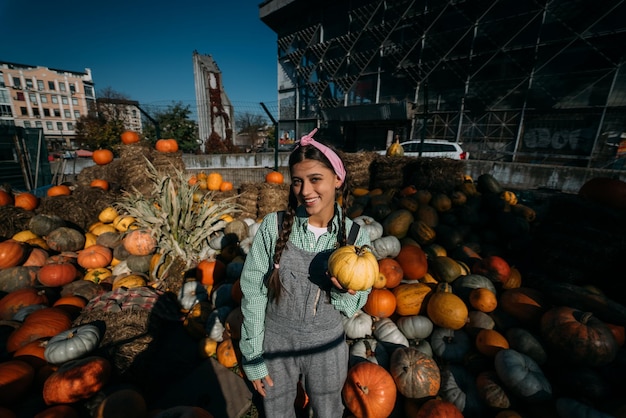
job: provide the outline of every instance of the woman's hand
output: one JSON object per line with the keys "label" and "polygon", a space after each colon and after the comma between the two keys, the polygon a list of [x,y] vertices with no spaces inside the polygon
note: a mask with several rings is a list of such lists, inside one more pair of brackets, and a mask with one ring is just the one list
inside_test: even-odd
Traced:
{"label": "woman's hand", "polygon": [[261,379],[252,380],[251,382],[254,388],[260,395],[264,397],[266,396],[265,385],[266,384],[270,386],[273,386],[273,381],[269,375],[268,375]]}
{"label": "woman's hand", "polygon": [[336,277],[332,276],[331,275],[330,279],[334,286],[342,292],[346,292],[350,294],[351,295],[355,295],[356,293],[356,291],[351,289],[347,289],[342,286],[339,282]]}

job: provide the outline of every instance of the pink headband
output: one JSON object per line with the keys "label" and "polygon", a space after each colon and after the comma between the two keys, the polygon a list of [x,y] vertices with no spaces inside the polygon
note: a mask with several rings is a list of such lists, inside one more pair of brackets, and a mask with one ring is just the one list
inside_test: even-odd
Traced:
{"label": "pink headband", "polygon": [[322,154],[324,154],[331,164],[332,167],[339,179],[343,182],[346,176],[346,172],[343,163],[341,159],[333,150],[312,138],[317,131],[317,128],[316,128],[308,134],[303,136],[302,137],[299,142],[299,146],[311,145],[318,149]]}

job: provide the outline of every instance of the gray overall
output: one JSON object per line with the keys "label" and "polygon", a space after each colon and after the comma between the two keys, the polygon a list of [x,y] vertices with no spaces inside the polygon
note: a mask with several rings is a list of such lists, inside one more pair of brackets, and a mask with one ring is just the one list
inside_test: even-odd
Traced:
{"label": "gray overall", "polygon": [[281,256],[279,275],[283,287],[279,303],[272,302],[268,303],[265,322],[264,356],[274,387],[265,386],[264,408],[267,418],[295,417],[294,403],[298,381],[301,375],[315,418],[338,418],[343,416],[344,409],[341,391],[347,375],[348,363],[348,347],[346,343],[340,312],[334,308],[329,299],[330,281],[326,275],[328,258],[332,250],[321,253],[314,253],[301,250],[288,241]]}

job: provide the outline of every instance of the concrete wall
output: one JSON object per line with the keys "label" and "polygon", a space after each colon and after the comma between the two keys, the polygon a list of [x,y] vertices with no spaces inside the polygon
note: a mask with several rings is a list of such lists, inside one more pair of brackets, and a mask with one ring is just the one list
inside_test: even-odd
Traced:
{"label": "concrete wall", "polygon": [[[588,180],[594,177],[611,177],[626,181],[626,171],[555,166],[473,160],[466,161],[467,173],[475,179],[483,173],[490,173],[506,188],[518,190],[544,188],[556,190],[568,193],[577,193],[579,188]],[[183,161],[187,170],[192,173],[218,171],[223,175],[226,180],[232,181],[236,188],[242,183],[263,181],[266,174],[274,168],[275,158],[273,153],[249,153],[245,154],[183,155]],[[84,168],[94,164],[90,158],[80,158],[72,160],[67,160],[64,171],[66,181],[70,181]],[[287,164],[289,153],[279,153],[278,158],[279,171],[288,178]],[[51,163],[52,175],[57,172],[59,161]]]}

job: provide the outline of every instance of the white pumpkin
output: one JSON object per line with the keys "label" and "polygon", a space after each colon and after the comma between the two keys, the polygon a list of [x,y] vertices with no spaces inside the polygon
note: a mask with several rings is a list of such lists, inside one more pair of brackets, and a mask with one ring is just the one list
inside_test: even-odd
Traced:
{"label": "white pumpkin", "polygon": [[232,308],[227,306],[222,307],[214,310],[210,313],[205,325],[205,329],[207,333],[208,337],[218,342],[222,342],[224,338],[225,326],[226,319],[232,310]]}
{"label": "white pumpkin", "polygon": [[398,327],[409,340],[418,340],[427,338],[431,335],[434,326],[431,320],[427,316],[421,315],[413,315],[411,316],[404,316],[399,318],[396,322]]}
{"label": "white pumpkin", "polygon": [[352,317],[342,317],[343,325],[346,335],[347,339],[353,339],[364,338],[372,335],[372,330],[373,320],[371,316],[359,309]]}
{"label": "white pumpkin", "polygon": [[182,308],[186,311],[188,311],[197,303],[208,300],[208,295],[206,287],[200,282],[193,280],[184,283],[181,287],[178,293],[178,300]]}
{"label": "white pumpkin", "polygon": [[350,366],[364,360],[377,364],[387,369],[389,365],[389,354],[382,344],[379,344],[377,340],[373,338],[366,338],[355,341],[350,347]]}
{"label": "white pumpkin", "polygon": [[395,258],[400,252],[401,248],[401,244],[400,240],[396,237],[392,235],[388,235],[379,238],[371,242],[372,252],[378,260],[389,257],[390,258]]}
{"label": "white pumpkin", "polygon": [[417,349],[424,354],[432,358],[434,354],[431,346],[428,340],[423,339],[421,340],[415,340],[411,342],[411,346],[415,347]]}
{"label": "white pumpkin", "polygon": [[365,231],[369,234],[370,240],[372,242],[379,238],[383,236],[383,228],[382,224],[377,221],[373,218],[365,215],[360,216],[356,217],[352,220],[355,222]]}
{"label": "white pumpkin", "polygon": [[387,347],[393,348],[397,348],[401,346],[408,347],[409,345],[409,341],[393,321],[389,318],[382,318],[375,322],[374,323],[374,327],[373,336]]}
{"label": "white pumpkin", "polygon": [[470,351],[472,344],[471,340],[467,332],[462,329],[456,330],[440,327],[435,327],[430,337],[430,342],[434,355],[447,362],[462,362],[466,354]]}

